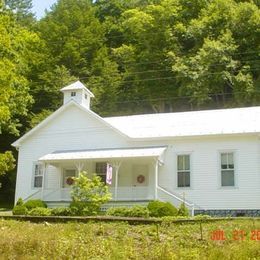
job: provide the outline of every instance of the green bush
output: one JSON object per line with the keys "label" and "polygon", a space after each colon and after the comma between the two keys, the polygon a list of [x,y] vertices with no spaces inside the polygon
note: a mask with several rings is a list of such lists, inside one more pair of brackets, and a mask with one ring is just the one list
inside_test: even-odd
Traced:
{"label": "green bush", "polygon": [[180,216],[176,215],[178,216],[166,216],[161,218],[162,221],[165,222],[169,222],[179,220],[181,220],[186,219],[184,220],[189,219],[191,219],[184,216]]}
{"label": "green bush", "polygon": [[54,208],[51,210],[51,214],[54,216],[71,216],[72,214],[71,209],[67,207],[63,208]]}
{"label": "green bush", "polygon": [[147,207],[141,206],[135,206],[133,207],[119,207],[111,208],[107,210],[106,214],[112,216],[129,217],[145,217],[143,218],[149,217],[149,211]]}
{"label": "green bush", "polygon": [[199,215],[194,216],[194,219],[199,220],[205,220],[213,218],[212,217],[208,215],[199,214]]}
{"label": "green bush", "polygon": [[181,203],[181,204],[178,210],[178,215],[181,216],[189,216],[190,215],[189,212],[188,208],[186,207],[184,203]]}
{"label": "green bush", "polygon": [[151,217],[157,217],[170,216],[174,216],[178,215],[178,211],[176,207],[174,207],[171,203],[167,202],[157,201],[152,201],[148,203],[148,208]]}
{"label": "green bush", "polygon": [[52,212],[52,210],[48,208],[39,207],[35,207],[37,208],[34,208],[28,212],[28,215],[33,216],[50,216]]}
{"label": "green bush", "polygon": [[34,199],[36,200],[28,200],[28,201],[24,203],[24,205],[29,211],[34,208],[47,208],[47,207],[46,203],[39,199]]}
{"label": "green bush", "polygon": [[71,197],[73,202],[70,204],[70,208],[73,215],[78,215],[82,216],[89,215],[97,215],[100,209],[100,206],[105,203],[111,199],[111,195],[108,190],[108,187],[104,184],[99,176],[94,175],[92,179],[88,178],[86,172],[81,172],[77,178],[74,178],[74,183],[72,187]]}
{"label": "green bush", "polygon": [[80,201],[72,201],[70,204],[70,209],[71,215],[76,216],[91,216],[96,215],[98,214],[100,210],[100,206],[99,205],[88,202]]}
{"label": "green bush", "polygon": [[21,206],[25,204],[24,203],[22,199],[23,198],[19,198],[16,203],[17,206]]}
{"label": "green bush", "polygon": [[26,207],[23,205],[16,205],[13,209],[12,211],[13,215],[27,215],[28,211]]}

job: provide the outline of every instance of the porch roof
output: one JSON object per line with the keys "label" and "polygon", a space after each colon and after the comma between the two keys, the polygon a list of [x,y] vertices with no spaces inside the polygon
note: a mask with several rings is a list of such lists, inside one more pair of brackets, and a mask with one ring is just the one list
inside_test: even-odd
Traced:
{"label": "porch roof", "polygon": [[38,159],[39,161],[46,162],[63,161],[68,160],[75,160],[98,159],[113,159],[127,158],[150,157],[161,157],[167,147],[168,146],[161,146],[159,147],[146,147],[130,148],[108,149],[83,150],[76,150],[58,151],[52,152],[54,153],[47,154]]}

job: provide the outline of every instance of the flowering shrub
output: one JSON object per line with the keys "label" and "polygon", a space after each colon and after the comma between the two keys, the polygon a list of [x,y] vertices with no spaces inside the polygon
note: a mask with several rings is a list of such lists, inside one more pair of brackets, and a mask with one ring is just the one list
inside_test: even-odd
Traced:
{"label": "flowering shrub", "polygon": [[103,183],[99,176],[94,175],[92,179],[88,178],[86,172],[79,173],[79,177],[74,178],[74,184],[72,185],[72,189],[71,194],[72,202],[70,206],[72,214],[75,215],[96,215],[99,211],[101,205],[107,202],[111,199],[111,195],[108,190],[108,188],[104,182]]}

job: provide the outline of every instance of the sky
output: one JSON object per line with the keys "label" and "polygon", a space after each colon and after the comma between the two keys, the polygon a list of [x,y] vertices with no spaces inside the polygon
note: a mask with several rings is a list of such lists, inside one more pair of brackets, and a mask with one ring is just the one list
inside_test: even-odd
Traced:
{"label": "sky", "polygon": [[49,11],[50,7],[58,0],[34,0],[32,1],[33,3],[33,9],[32,9],[33,11],[36,15],[37,19],[39,19],[43,17],[45,13],[45,9],[48,9]]}

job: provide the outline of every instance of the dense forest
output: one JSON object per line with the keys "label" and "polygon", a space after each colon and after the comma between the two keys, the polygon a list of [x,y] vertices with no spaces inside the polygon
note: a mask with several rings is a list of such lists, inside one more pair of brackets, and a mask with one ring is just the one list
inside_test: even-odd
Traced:
{"label": "dense forest", "polygon": [[152,113],[260,105],[260,0],[108,0],[59,0],[42,19],[37,20],[32,12],[32,0],[0,0],[0,155],[0,200],[12,200],[15,180],[15,160],[17,154],[10,144],[16,139],[34,126],[62,104],[62,97],[59,89],[79,78],[96,95],[91,108],[100,115],[105,116],[145,113]]}

